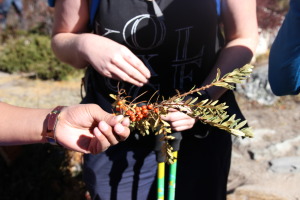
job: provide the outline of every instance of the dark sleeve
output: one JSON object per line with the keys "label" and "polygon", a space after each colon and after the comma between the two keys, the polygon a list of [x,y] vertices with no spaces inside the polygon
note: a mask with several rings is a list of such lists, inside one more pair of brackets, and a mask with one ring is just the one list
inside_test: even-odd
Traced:
{"label": "dark sleeve", "polygon": [[290,8],[270,50],[269,63],[269,80],[271,88],[274,94],[278,96],[289,95],[294,95],[300,92],[300,0],[290,0]]}

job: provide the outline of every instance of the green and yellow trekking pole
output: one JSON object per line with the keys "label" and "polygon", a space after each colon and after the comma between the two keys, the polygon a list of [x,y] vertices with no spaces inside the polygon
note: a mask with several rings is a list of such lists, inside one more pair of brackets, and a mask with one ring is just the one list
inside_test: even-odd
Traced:
{"label": "green and yellow trekking pole", "polygon": [[156,134],[156,141],[155,145],[156,159],[158,164],[157,180],[157,199],[160,200],[164,200],[164,198],[165,190],[164,192],[165,186],[165,154],[164,156],[161,150],[164,143],[162,140],[163,135],[162,134],[158,134],[157,136]]}
{"label": "green and yellow trekking pole", "polygon": [[175,199],[175,195],[177,171],[177,166],[178,152],[180,147],[180,143],[182,139],[182,135],[181,132],[176,132],[171,135],[175,137],[175,139],[169,142],[173,149],[173,154],[174,160],[172,164],[170,164],[169,172],[169,176],[168,193],[168,200],[173,200]]}
{"label": "green and yellow trekking pole", "polygon": [[[165,198],[165,161],[166,157],[162,154],[161,149],[165,142],[161,140],[162,136],[164,136],[160,134],[156,136],[156,144],[155,148],[157,159],[158,164],[157,183],[157,199],[160,200],[164,200]],[[175,198],[176,179],[177,165],[177,158],[181,140],[182,138],[181,132],[178,132],[171,134],[176,138],[169,143],[173,147],[173,151],[174,161],[170,166],[169,170],[168,195],[168,200],[174,200]]]}
{"label": "green and yellow trekking pole", "polygon": [[173,155],[175,158],[173,163],[171,165],[170,163],[169,176],[168,193],[168,200],[174,200],[175,198],[176,179],[177,165],[177,159],[178,151],[174,151],[173,154]]}
{"label": "green and yellow trekking pole", "polygon": [[164,200],[164,196],[165,180],[165,162],[158,162],[158,167],[157,184],[157,199],[160,200]]}

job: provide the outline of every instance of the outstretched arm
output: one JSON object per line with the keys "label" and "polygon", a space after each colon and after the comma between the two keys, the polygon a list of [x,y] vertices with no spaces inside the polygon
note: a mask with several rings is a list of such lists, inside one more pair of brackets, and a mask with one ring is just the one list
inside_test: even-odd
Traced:
{"label": "outstretched arm", "polygon": [[[125,140],[129,134],[129,123],[128,119],[123,119],[123,116],[115,116],[105,112],[97,104],[84,104],[65,107],[61,112],[56,127],[55,133],[57,142],[66,148],[84,153],[91,153],[95,154],[106,150],[109,146],[114,145],[121,141]],[[35,109],[19,107],[0,102],[0,112],[2,113],[0,116],[0,145],[15,145],[39,143],[45,143],[46,141],[45,134],[47,126],[47,116],[51,111],[51,109]]]}

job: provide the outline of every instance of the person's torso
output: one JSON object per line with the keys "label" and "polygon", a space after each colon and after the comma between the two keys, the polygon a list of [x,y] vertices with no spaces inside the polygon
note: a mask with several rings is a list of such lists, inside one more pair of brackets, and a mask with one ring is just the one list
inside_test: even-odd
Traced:
{"label": "person's torso", "polygon": [[[92,81],[95,82],[94,89],[103,96],[109,96],[109,94],[117,94],[119,88],[124,88],[128,96],[135,97],[145,91],[151,96],[154,92],[158,90],[162,96],[169,96],[175,94],[176,90],[183,91],[187,91],[196,86],[201,85],[207,75],[215,62],[217,51],[217,33],[218,17],[216,9],[215,1],[209,0],[203,0],[199,1],[191,0],[160,0],[156,1],[158,8],[155,7],[152,1],[142,0],[102,0],[95,18],[94,27],[95,33],[106,37],[126,46],[141,59],[151,72],[151,78],[149,84],[141,88],[129,84],[123,83],[117,86],[118,82],[105,78],[93,71]],[[157,16],[162,11],[163,17]]]}

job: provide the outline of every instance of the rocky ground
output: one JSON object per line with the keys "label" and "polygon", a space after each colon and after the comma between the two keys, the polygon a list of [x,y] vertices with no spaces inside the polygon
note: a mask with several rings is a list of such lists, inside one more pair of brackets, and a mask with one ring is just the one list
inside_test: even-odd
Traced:
{"label": "rocky ground", "polygon": [[[300,199],[300,130],[300,96],[290,96],[279,98],[265,98],[265,103],[259,100],[260,95],[254,97],[244,93],[247,89],[244,90],[236,92],[237,98],[243,112],[252,127],[254,131],[255,137],[250,139],[233,138],[234,144],[233,150],[232,165],[228,187],[228,200],[295,200]],[[70,105],[80,102],[80,78],[69,81],[59,82],[31,80],[20,75],[9,75],[4,73],[0,73],[0,101],[6,102],[15,105],[38,108],[53,107],[57,105]],[[12,174],[10,167],[19,156],[7,156],[6,150],[1,149],[2,163],[0,161],[0,167],[4,165],[7,167],[1,169],[1,173]],[[4,183],[0,181],[0,186],[13,183]],[[14,179],[20,182],[21,175]],[[252,93],[259,90],[252,87]],[[7,199],[18,199],[16,198],[11,198],[6,194]],[[269,90],[265,85],[262,90]],[[79,158],[73,155],[74,160]],[[74,172],[74,167],[76,164],[71,166]],[[14,169],[19,170],[15,165]],[[1,180],[11,180],[7,178]]]}

